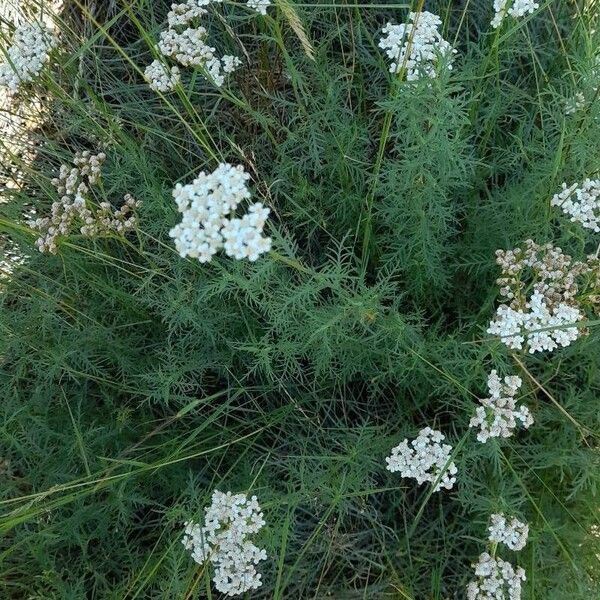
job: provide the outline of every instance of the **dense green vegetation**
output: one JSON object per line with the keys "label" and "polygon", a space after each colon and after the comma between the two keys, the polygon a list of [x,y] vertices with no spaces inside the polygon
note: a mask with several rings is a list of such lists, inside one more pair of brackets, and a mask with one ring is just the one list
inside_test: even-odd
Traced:
{"label": "dense green vegetation", "polygon": [[[21,172],[20,184],[4,187],[0,218],[5,246],[26,259],[0,282],[0,531],[0,595],[4,598],[216,598],[211,571],[194,563],[180,542],[186,519],[200,520],[214,489],[257,494],[267,523],[256,539],[270,557],[260,565],[263,585],[252,598],[382,598],[431,599],[464,598],[474,562],[485,548],[489,514],[502,511],[520,515],[531,527],[525,550],[502,555],[527,570],[523,599],[588,600],[598,597],[598,528],[600,352],[597,315],[586,313],[588,335],[550,354],[513,351],[486,332],[498,301],[496,250],[513,248],[527,239],[555,244],[578,260],[596,251],[600,238],[549,205],[562,185],[593,177],[600,169],[600,78],[598,17],[594,2],[547,0],[535,13],[491,29],[492,1],[429,0],[412,4],[441,16],[443,36],[457,49],[452,70],[416,83],[392,75],[379,44],[383,25],[406,21],[408,4],[276,1],[263,18],[235,1],[217,5],[204,22],[219,53],[242,56],[243,66],[219,89],[192,68],[182,69],[182,84],[172,93],[154,93],[142,78],[170,8],[168,1],[136,0],[96,3],[76,0],[57,17],[61,44],[40,80],[20,91],[19,102],[41,122],[15,147],[4,140],[4,179]],[[180,220],[170,190],[223,162],[245,165],[254,199],[272,208],[267,230],[274,248],[254,263],[217,254],[207,265],[178,256],[168,231]],[[134,232],[90,239],[74,234],[61,240],[56,255],[38,253],[25,214],[47,215],[57,196],[51,182],[61,166],[84,149],[107,153],[97,198],[117,206],[126,192],[143,201]],[[438,492],[384,469],[391,448],[428,425],[445,433],[459,471],[454,489]],[[479,443],[469,424],[491,369],[523,378],[521,394],[536,422],[508,439]],[[577,93],[585,94],[585,107],[565,115],[565,103]]]}

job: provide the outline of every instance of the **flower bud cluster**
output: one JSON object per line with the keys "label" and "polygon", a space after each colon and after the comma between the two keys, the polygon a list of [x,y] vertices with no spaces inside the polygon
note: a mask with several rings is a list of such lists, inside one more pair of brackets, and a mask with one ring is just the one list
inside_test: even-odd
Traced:
{"label": "flower bud cluster", "polygon": [[551,201],[551,205],[559,207],[563,212],[571,217],[571,221],[580,223],[585,228],[590,229],[596,233],[600,232],[600,179],[593,180],[588,178],[584,180],[582,184],[575,183],[568,187],[566,183],[562,183],[562,191],[554,196]]}
{"label": "flower bud cluster", "polygon": [[490,24],[495,28],[498,28],[503,21],[506,15],[516,18],[522,17],[528,14],[532,14],[539,8],[540,4],[534,0],[508,0],[494,0],[494,6],[495,14]]}
{"label": "flower bud cluster", "polygon": [[31,82],[40,72],[49,59],[49,55],[53,48],[57,45],[58,41],[54,34],[43,24],[36,22],[20,26],[15,31],[11,46],[7,49],[0,52],[0,57],[3,61],[0,65],[0,86],[5,86],[11,94],[15,94],[21,85]]}
{"label": "flower bud cluster", "polygon": [[452,70],[451,57],[457,51],[439,34],[438,27],[443,23],[437,15],[425,11],[420,13],[413,12],[409,13],[409,22],[399,25],[387,24],[383,30],[384,37],[380,40],[379,47],[386,51],[387,56],[391,61],[389,71],[396,74],[406,68],[406,80],[413,81],[425,78],[435,78],[438,74],[439,67],[444,64],[448,70]]}
{"label": "flower bud cluster", "polygon": [[[221,3],[223,0],[187,0],[186,2],[172,5],[167,17],[168,28],[161,32],[158,47],[163,56],[170,58],[185,67],[201,67],[207,75],[218,88],[224,84],[227,75],[232,73],[241,65],[241,61],[238,57],[230,55],[218,56],[215,48],[208,44],[208,32],[206,28],[200,25],[200,19],[208,13],[206,7],[214,3]],[[159,61],[155,61],[145,69],[145,77],[152,89],[163,92],[172,91],[180,79],[180,73],[178,67],[166,68]]]}
{"label": "flower bud cluster", "polygon": [[124,202],[121,207],[117,209],[113,209],[110,203],[104,201],[99,203],[99,208],[91,218],[87,218],[84,225],[80,229],[80,233],[87,237],[93,237],[111,232],[122,234],[134,228],[137,223],[137,218],[134,211],[141,206],[141,201],[136,200],[131,194],[124,195]]}
{"label": "flower bud cluster", "polygon": [[509,376],[504,378],[504,382],[499,378],[496,370],[492,370],[488,378],[488,386],[490,397],[480,400],[482,405],[476,409],[476,414],[470,419],[469,427],[480,427],[477,437],[478,441],[486,443],[489,438],[507,438],[512,436],[517,425],[519,420],[525,428],[529,428],[533,423],[533,419],[527,407],[523,405],[517,408],[515,397],[523,382],[518,376]]}
{"label": "flower bud cluster", "polygon": [[507,546],[510,550],[519,551],[523,549],[527,542],[529,531],[529,526],[519,520],[515,517],[509,518],[502,513],[498,514],[492,514],[490,520],[490,526],[488,527],[489,535],[489,541],[497,543],[501,543]]}
{"label": "flower bud cluster", "polygon": [[409,443],[407,439],[403,440],[397,447],[393,448],[390,456],[386,458],[387,470],[400,473],[402,477],[413,478],[420,484],[427,482],[436,483],[433,491],[438,491],[443,488],[451,489],[456,481],[457,468],[454,462],[449,462],[452,446],[440,443],[446,438],[442,433],[427,427],[419,432],[418,437]]}
{"label": "flower bud cluster", "polygon": [[205,508],[204,526],[191,522],[185,523],[185,534],[182,542],[185,548],[190,551],[194,561],[200,564],[210,561],[215,569],[213,581],[217,590],[227,596],[234,596],[262,586],[261,575],[257,572],[256,565],[267,558],[265,550],[259,548],[250,541],[249,536],[258,533],[265,523],[256,495],[249,498],[244,494],[223,493],[215,490],[212,497],[212,504]]}
{"label": "flower bud cluster", "polygon": [[499,306],[486,332],[499,336],[510,349],[522,349],[526,343],[530,353],[546,350],[553,350],[560,346],[566,347],[586,332],[575,324],[585,316],[576,298],[579,291],[579,278],[593,271],[592,262],[575,262],[559,248],[551,244],[537,245],[531,240],[527,240],[524,247],[507,251],[497,250],[497,262],[502,270],[502,275],[497,281],[500,288],[500,294],[505,303]]}
{"label": "flower bud cluster", "polygon": [[173,196],[183,219],[169,232],[181,257],[197,258],[201,263],[209,262],[221,247],[228,256],[238,259],[246,258],[251,261],[257,260],[260,255],[271,249],[271,239],[263,236],[263,230],[270,211],[260,203],[255,203],[250,206],[248,213],[241,218],[227,218],[241,202],[251,197],[247,184],[250,177],[242,167],[222,163],[211,173],[202,172],[191,184],[184,185],[178,184],[173,191]]}
{"label": "flower bud cluster", "polygon": [[52,203],[50,216],[31,220],[27,223],[31,228],[42,233],[35,243],[40,252],[56,254],[58,237],[69,235],[74,227],[78,225],[81,236],[91,237],[111,233],[121,234],[136,227],[137,221],[134,210],[142,204],[129,194],[124,197],[125,203],[121,208],[113,210],[109,202],[101,202],[97,210],[90,209],[87,197],[94,185],[98,183],[101,173],[101,168],[107,156],[103,153],[95,155],[87,151],[76,153],[72,166],[62,164],[58,176],[52,182],[61,199]]}
{"label": "flower bud cluster", "polygon": [[513,250],[496,250],[496,262],[500,266],[502,273],[497,282],[500,288],[500,295],[515,308],[517,308],[527,289],[532,286],[534,291],[540,293],[552,305],[564,302],[568,303],[574,300],[579,290],[577,280],[579,276],[587,271],[587,267],[585,263],[573,261],[569,255],[564,254],[560,248],[548,243],[540,246],[531,240],[527,240],[522,248],[518,247]]}

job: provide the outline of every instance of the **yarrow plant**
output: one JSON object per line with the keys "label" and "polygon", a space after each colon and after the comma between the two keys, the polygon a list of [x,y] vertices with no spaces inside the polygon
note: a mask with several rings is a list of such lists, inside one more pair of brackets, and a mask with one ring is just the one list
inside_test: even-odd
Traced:
{"label": "yarrow plant", "polygon": [[469,426],[481,428],[476,437],[481,443],[486,443],[488,439],[498,437],[507,438],[512,436],[517,425],[517,420],[522,423],[523,427],[528,428],[533,424],[533,419],[527,407],[523,405],[517,408],[515,396],[522,384],[521,378],[514,376],[506,376],[503,381],[499,378],[496,370],[492,370],[488,378],[488,386],[490,397],[480,400],[482,405],[476,409],[476,414],[471,418]]}
{"label": "yarrow plant", "polygon": [[502,513],[492,514],[490,518],[490,526],[488,527],[489,535],[489,541],[497,543],[501,543],[511,550],[515,551],[519,551],[523,549],[527,542],[529,531],[529,526],[515,517],[507,517]]}
{"label": "yarrow plant", "polygon": [[185,523],[185,534],[182,541],[185,548],[190,551],[194,561],[200,564],[210,561],[215,570],[213,579],[216,589],[227,596],[236,596],[262,586],[261,576],[256,569],[256,565],[267,558],[265,550],[257,547],[249,538],[260,531],[265,523],[256,495],[249,498],[244,494],[223,493],[217,490],[212,495],[212,504],[205,508],[204,525],[197,524],[191,521]]}
{"label": "yarrow plant", "polygon": [[397,25],[388,23],[383,30],[384,37],[380,39],[379,47],[386,51],[387,56],[391,61],[389,69],[391,73],[397,74],[406,68],[406,79],[411,82],[423,78],[437,78],[441,66],[445,66],[448,70],[452,69],[451,58],[457,52],[441,35],[438,29],[442,23],[440,17],[424,10],[424,12],[410,12],[408,23]]}
{"label": "yarrow plant", "polygon": [[25,24],[16,28],[11,46],[0,57],[0,86],[7,87],[10,93],[16,93],[20,86],[31,82],[38,76],[49,59],[50,53],[58,44],[57,36],[45,25],[37,22]]}
{"label": "yarrow plant", "polygon": [[[600,31],[590,1],[533,2],[496,2],[500,30],[490,27],[494,2],[417,1],[410,12],[401,3],[270,0],[180,0],[161,2],[66,2],[63,11],[47,17],[48,0],[11,0],[10,6],[31,4],[18,19],[52,21],[64,51],[50,51],[40,76],[0,112],[0,388],[3,406],[0,466],[1,528],[0,597],[135,597],[378,598],[401,588],[412,598],[465,598],[480,600],[515,600],[520,596],[559,600],[600,598],[595,541],[598,416],[600,280],[595,174],[600,153],[600,102],[595,92]],[[268,497],[268,514],[251,494],[213,492],[213,482],[227,480]],[[586,100],[581,114],[565,118],[565,99]],[[531,527],[536,547],[529,547],[526,514],[548,515]],[[4,124],[14,110],[23,121],[6,135]],[[523,549],[528,578],[508,552]],[[14,30],[0,8],[8,48]],[[194,498],[207,496],[196,514],[187,513]]]}
{"label": "yarrow plant", "polygon": [[418,436],[409,443],[408,439],[404,439],[399,445],[393,448],[390,456],[386,458],[387,470],[400,473],[402,477],[416,479],[419,484],[426,482],[435,483],[434,491],[439,491],[443,488],[451,489],[456,481],[457,468],[454,462],[450,462],[452,446],[442,443],[446,437],[440,432],[427,427],[420,431]]}
{"label": "yarrow plant", "polygon": [[[586,332],[575,325],[584,318],[584,314],[576,299],[579,289],[578,278],[595,270],[591,260],[586,263],[574,261],[559,248],[549,244],[541,246],[528,239],[523,249],[519,247],[510,251],[497,250],[497,262],[502,270],[502,276],[497,280],[501,295],[507,303],[499,306],[487,332],[498,336],[510,349],[523,349],[526,345],[530,353],[553,350],[559,347],[566,347]],[[533,287],[533,293],[527,297],[528,286]]]}
{"label": "yarrow plant", "polygon": [[600,232],[600,179],[584,179],[582,184],[575,183],[568,187],[566,183],[562,183],[562,191],[554,195],[551,201],[551,205],[558,207],[566,214],[570,216],[572,222],[576,222],[580,224],[585,228],[590,229],[596,233]]}
{"label": "yarrow plant", "polygon": [[236,210],[239,204],[251,196],[247,183],[250,177],[243,167],[222,163],[210,174],[203,172],[190,184],[184,185],[178,184],[172,192],[183,220],[170,231],[170,235],[175,241],[175,246],[182,257],[196,258],[202,263],[209,262],[219,249],[223,249],[228,256],[239,259],[257,260],[260,255],[271,250],[271,238],[263,236],[263,230],[270,210],[261,203],[253,203],[242,218],[226,218],[229,214]]}
{"label": "yarrow plant", "polygon": [[[168,28],[161,32],[157,48],[163,56],[174,60],[184,67],[201,67],[212,82],[218,87],[223,86],[227,75],[232,73],[242,64],[240,58],[232,55],[217,56],[215,48],[208,44],[208,30],[199,24],[202,17],[209,13],[206,8],[211,4],[222,3],[222,0],[187,0],[186,2],[172,5],[167,17]],[[177,67],[166,67],[156,60],[145,69],[145,77],[152,90],[164,92],[171,91],[180,80],[180,73]]]}
{"label": "yarrow plant", "polygon": [[521,567],[515,568],[510,563],[495,556],[495,552],[497,544],[503,544],[508,548],[515,551],[520,551],[526,546],[529,530],[528,525],[513,517],[508,519],[503,513],[491,514],[488,538],[492,545],[491,553],[485,552],[481,554],[477,563],[473,565],[476,578],[467,585],[467,600],[520,600],[522,582],[526,580],[526,573]]}
{"label": "yarrow plant", "polygon": [[480,556],[478,562],[473,566],[477,579],[469,583],[467,590],[467,600],[520,600],[522,582],[526,580],[525,570],[519,567],[515,569],[510,563],[484,552]]}
{"label": "yarrow plant", "polygon": [[101,175],[101,168],[106,158],[105,153],[93,154],[88,150],[76,154],[73,162],[74,166],[62,165],[58,176],[51,181],[60,196],[60,200],[52,202],[51,216],[29,220],[28,224],[31,228],[41,233],[35,244],[40,252],[56,254],[58,237],[69,235],[76,223],[80,234],[86,237],[95,237],[101,235],[122,234],[136,227],[137,221],[135,211],[142,203],[126,193],[123,205],[118,209],[113,209],[107,201],[101,201],[98,209],[94,208],[88,196],[92,187],[98,183]]}
{"label": "yarrow plant", "polygon": [[533,14],[540,6],[539,2],[532,0],[494,0],[494,6],[495,14],[490,24],[495,28],[498,28],[502,23],[504,19],[507,15],[516,18],[522,17],[528,14]]}

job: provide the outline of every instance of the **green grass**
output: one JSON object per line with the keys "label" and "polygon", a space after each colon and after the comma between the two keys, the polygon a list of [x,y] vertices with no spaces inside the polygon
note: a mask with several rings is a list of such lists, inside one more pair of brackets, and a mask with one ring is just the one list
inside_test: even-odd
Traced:
{"label": "green grass", "polygon": [[[501,554],[527,570],[523,599],[586,600],[599,597],[599,520],[600,352],[597,315],[588,313],[589,335],[552,354],[512,353],[485,332],[497,300],[495,250],[513,248],[528,238],[556,244],[578,259],[595,252],[600,240],[549,206],[561,184],[595,176],[600,169],[600,81],[598,9],[593,1],[546,0],[535,14],[491,29],[492,1],[427,0],[423,8],[442,16],[444,35],[458,50],[453,70],[427,85],[393,80],[378,44],[382,25],[405,20],[409,3],[277,2],[263,19],[233,1],[218,5],[210,21],[211,39],[221,53],[242,55],[245,65],[219,90],[191,69],[184,69],[183,83],[173,94],[157,95],[142,81],[170,3],[162,0],[124,0],[102,3],[74,0],[56,20],[62,32],[62,49],[39,81],[23,93],[21,107],[42,122],[17,144],[37,152],[32,163],[3,140],[3,178],[14,164],[24,176],[21,186],[4,189],[0,223],[5,245],[27,258],[0,285],[0,460],[0,563],[0,597],[80,599],[217,598],[209,570],[195,564],[180,543],[185,519],[200,519],[214,488],[257,494],[267,523],[257,539],[270,558],[260,565],[264,584],[252,598],[463,599],[473,563],[485,548],[489,514],[500,510],[521,515],[531,525],[530,542],[522,552]],[[207,266],[178,256],[167,231],[179,220],[170,189],[223,161],[244,165],[252,177],[253,198],[270,206],[273,251],[252,264],[218,255]],[[106,142],[102,197],[117,203],[127,191],[143,201],[137,231],[127,236],[88,240],[76,234],[62,241],[57,256],[37,254],[23,212],[47,213],[55,195],[50,179],[77,150],[96,148]],[[455,489],[438,493],[384,469],[391,448],[428,425],[441,429],[454,447],[459,474]],[[537,422],[508,440],[479,444],[467,426],[492,368],[524,378],[522,393]],[[588,99],[585,110],[565,116],[565,100],[582,90]],[[42,109],[26,100],[43,97]]]}

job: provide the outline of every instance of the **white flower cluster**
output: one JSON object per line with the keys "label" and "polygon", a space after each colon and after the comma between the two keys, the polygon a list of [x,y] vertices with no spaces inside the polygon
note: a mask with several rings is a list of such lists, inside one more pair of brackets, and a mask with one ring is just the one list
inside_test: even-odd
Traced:
{"label": "white flower cluster", "polygon": [[551,205],[560,207],[565,214],[570,215],[572,222],[578,222],[584,227],[592,230],[597,233],[600,232],[600,179],[593,180],[588,178],[580,186],[577,182],[567,188],[566,182],[562,184],[562,191],[554,196],[551,201]]}
{"label": "white flower cluster", "polygon": [[50,217],[31,219],[27,224],[42,235],[34,242],[40,252],[56,254],[57,250],[57,239],[70,233],[74,223],[78,222],[81,235],[88,237],[111,233],[121,234],[136,227],[137,221],[134,210],[142,204],[129,194],[125,195],[123,207],[113,210],[109,202],[101,202],[98,210],[94,211],[88,207],[86,197],[90,190],[98,181],[101,175],[101,167],[107,157],[104,153],[94,155],[87,151],[76,153],[72,167],[62,164],[58,177],[51,180],[61,198],[52,204]]}
{"label": "white flower cluster", "polygon": [[499,336],[510,349],[522,349],[526,343],[530,353],[555,349],[560,346],[568,346],[587,331],[575,325],[585,316],[576,297],[580,292],[580,278],[595,274],[594,260],[589,257],[587,262],[576,261],[551,244],[539,245],[528,239],[523,246],[507,251],[497,250],[497,262],[502,270],[502,276],[497,280],[504,303],[500,305],[487,331]]}
{"label": "white flower cluster", "polygon": [[187,25],[191,20],[200,18],[208,12],[204,7],[209,5],[212,3],[219,3],[223,0],[187,0],[180,4],[174,3],[171,5],[171,9],[167,16],[168,28],[174,28]]}
{"label": "white flower cluster", "polygon": [[[172,5],[167,17],[168,28],[161,32],[158,47],[163,56],[171,58],[183,66],[194,66],[201,67],[216,86],[220,87],[224,84],[226,75],[234,72],[241,64],[241,60],[237,56],[226,55],[219,58],[216,54],[216,49],[207,43],[208,35],[207,29],[199,25],[198,21],[208,12],[205,7],[214,3],[221,3],[223,0],[187,0],[186,2]],[[177,66],[167,70],[159,61],[155,61],[146,68],[145,76],[151,88],[162,92],[171,91],[180,80],[180,73]]]}
{"label": "white flower cluster", "polygon": [[[478,562],[473,565],[477,579],[469,583],[467,587],[467,600],[521,600],[521,582],[526,580],[525,570],[519,567],[516,569],[509,563],[485,552],[480,555]],[[529,530],[528,525],[513,517],[509,521],[504,514],[491,514],[488,540],[496,544],[503,543],[511,550],[520,551],[526,546]]]}
{"label": "white flower cluster", "polygon": [[490,541],[506,545],[510,550],[519,551],[523,549],[527,542],[529,531],[529,526],[514,517],[509,519],[502,513],[491,515],[491,522],[488,528]]}
{"label": "white flower cluster", "polygon": [[271,0],[248,0],[246,5],[250,8],[263,15],[267,15],[267,8],[272,4]]}
{"label": "white flower cluster", "polygon": [[451,57],[457,51],[439,34],[438,27],[443,23],[437,15],[425,11],[419,13],[413,12],[409,13],[409,22],[399,25],[387,24],[383,31],[386,36],[381,38],[379,47],[385,50],[391,62],[389,72],[396,74],[406,67],[406,79],[410,82],[424,77],[431,78],[436,78],[440,64],[445,62],[448,69],[452,70]]}
{"label": "white flower cluster", "polygon": [[520,567],[515,570],[511,564],[498,558],[492,557],[489,553],[485,552],[480,555],[478,562],[473,565],[477,579],[467,585],[467,600],[521,600],[521,582],[526,580],[525,571]]}
{"label": "white flower cluster", "polygon": [[180,72],[178,66],[167,67],[158,60],[154,60],[150,65],[146,67],[144,75],[151,89],[155,91],[166,92],[173,90],[180,80]]}
{"label": "white flower cluster", "polygon": [[490,397],[480,400],[482,405],[476,409],[476,414],[470,419],[469,427],[480,427],[477,437],[478,441],[486,443],[488,439],[500,437],[505,438],[511,437],[517,425],[517,421],[521,421],[522,425],[527,428],[533,424],[533,419],[527,407],[522,405],[517,409],[515,396],[522,384],[522,380],[516,376],[509,376],[504,378],[504,382],[499,378],[496,370],[492,370],[488,378],[488,386]]}
{"label": "white flower cluster", "polygon": [[245,494],[236,494],[214,491],[212,498],[212,504],[205,508],[204,526],[190,522],[185,523],[185,533],[182,543],[187,550],[191,550],[191,557],[200,565],[210,560],[215,570],[213,581],[217,590],[227,596],[234,596],[262,586],[261,576],[256,569],[256,565],[267,558],[265,550],[260,549],[249,540],[249,536],[258,532],[266,524],[255,495],[248,499]]}
{"label": "white flower cluster", "polygon": [[413,478],[420,484],[427,482],[435,483],[439,479],[434,491],[438,491],[442,488],[451,489],[456,481],[457,468],[454,462],[448,464],[453,446],[440,443],[446,438],[442,433],[427,427],[419,432],[418,437],[409,443],[407,439],[403,440],[397,447],[393,448],[390,456],[386,458],[387,470],[400,473],[402,477]]}
{"label": "white flower cluster", "polygon": [[584,108],[586,103],[585,97],[583,93],[579,92],[574,96],[567,99],[565,103],[565,114],[568,115],[574,114]]}
{"label": "white flower cluster", "polygon": [[172,192],[183,220],[170,231],[170,236],[174,239],[177,250],[181,256],[196,258],[202,263],[209,262],[219,249],[223,248],[227,255],[237,259],[246,258],[253,262],[262,254],[269,251],[271,247],[271,239],[262,235],[265,223],[270,211],[260,203],[250,205],[249,212],[240,219],[227,217],[244,200],[251,198],[247,183],[250,177],[241,166],[235,167],[229,164],[220,164],[216,170],[208,174],[203,172],[190,184],[184,185],[178,184]]}
{"label": "white flower cluster", "polygon": [[169,29],[161,32],[158,46],[163,55],[174,59],[184,66],[201,66],[213,59],[214,55],[215,49],[204,44],[209,32],[203,27],[187,28],[181,32],[174,29]]}
{"label": "white flower cluster", "polygon": [[29,83],[40,73],[44,65],[48,61],[50,52],[57,44],[58,40],[44,24],[34,22],[20,26],[15,31],[11,46],[7,50],[2,50],[0,56],[4,60],[0,65],[0,86],[6,86],[10,93],[15,93],[21,84]]}
{"label": "white flower cluster", "polygon": [[566,347],[581,336],[581,329],[573,325],[583,319],[584,315],[578,308],[562,302],[550,309],[543,294],[536,290],[526,304],[527,311],[504,305],[498,307],[495,319],[491,321],[487,332],[500,337],[503,343],[512,349],[522,349],[526,342],[530,353],[545,351],[551,351],[559,347]]}
{"label": "white flower cluster", "polygon": [[495,15],[490,24],[495,28],[499,27],[503,21],[505,16],[508,15],[517,18],[533,13],[539,8],[540,4],[533,0],[513,0],[510,5],[511,0],[494,0],[494,5]]}

